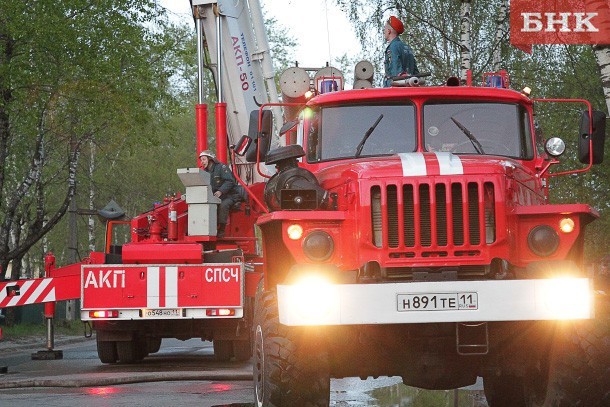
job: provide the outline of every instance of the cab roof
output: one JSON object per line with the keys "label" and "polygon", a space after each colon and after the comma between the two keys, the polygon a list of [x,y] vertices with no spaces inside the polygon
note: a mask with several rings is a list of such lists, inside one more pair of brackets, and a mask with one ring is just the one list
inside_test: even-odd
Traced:
{"label": "cab roof", "polygon": [[410,99],[444,99],[453,100],[457,99],[482,100],[512,103],[532,104],[532,100],[523,94],[511,89],[488,87],[460,86],[423,86],[421,87],[401,87],[358,89],[334,92],[318,95],[310,100],[306,105],[336,104],[391,100]]}

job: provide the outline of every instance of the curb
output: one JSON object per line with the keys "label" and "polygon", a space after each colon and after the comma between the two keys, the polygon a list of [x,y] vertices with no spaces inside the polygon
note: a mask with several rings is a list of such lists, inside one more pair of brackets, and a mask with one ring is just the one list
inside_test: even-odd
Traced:
{"label": "curb", "polygon": [[9,389],[31,387],[58,387],[67,388],[90,387],[130,384],[151,382],[172,381],[221,381],[225,380],[242,381],[252,381],[252,372],[246,372],[221,373],[211,372],[187,372],[165,373],[153,373],[149,374],[138,372],[138,376],[115,374],[111,377],[93,377],[83,378],[75,375],[49,378],[25,379],[0,382],[0,389]]}

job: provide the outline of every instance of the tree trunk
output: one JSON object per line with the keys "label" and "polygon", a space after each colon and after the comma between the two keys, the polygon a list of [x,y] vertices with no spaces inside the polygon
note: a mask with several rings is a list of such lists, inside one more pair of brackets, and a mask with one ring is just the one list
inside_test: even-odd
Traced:
{"label": "tree trunk", "polygon": [[462,83],[466,83],[468,71],[471,69],[471,41],[470,37],[471,23],[470,11],[471,7],[471,0],[462,0],[460,11],[461,18],[460,33],[460,57],[461,61],[460,68],[460,78]]}
{"label": "tree trunk", "polygon": [[[78,256],[77,220],[77,209],[76,198],[74,195],[70,202],[70,207],[68,213],[68,260],[71,265],[79,261]],[[76,315],[75,310],[75,300],[66,300],[66,320],[70,321],[74,320]]]}
{"label": "tree trunk", "polygon": [[[95,186],[93,181],[93,177],[95,169],[95,143],[93,139],[90,142],[90,152],[89,175],[89,210],[92,211],[95,209]],[[88,236],[89,250],[90,252],[95,251],[96,246],[95,231],[95,217],[89,214],[88,221]]]}
{"label": "tree trunk", "polygon": [[500,6],[496,22],[497,22],[492,64],[494,73],[501,70],[502,60],[502,46],[504,38],[506,34],[506,22],[508,15],[508,0],[502,0]]}
{"label": "tree trunk", "polygon": [[[13,90],[8,81],[2,81],[2,88],[0,88],[0,95],[1,99],[0,108],[0,163],[6,163],[8,156],[8,149],[10,137],[10,132],[9,107],[13,99]],[[8,35],[8,31],[6,27],[6,23],[0,18],[0,41],[2,41],[2,47],[3,51],[0,55],[0,68],[9,67],[14,54],[14,40]],[[0,165],[0,208],[3,207],[4,198],[3,194],[5,178],[5,170],[4,165]]]}
{"label": "tree trunk", "polygon": [[594,45],[593,48],[596,57],[598,68],[599,69],[604,93],[606,101],[607,111],[607,115],[610,115],[610,45]]}

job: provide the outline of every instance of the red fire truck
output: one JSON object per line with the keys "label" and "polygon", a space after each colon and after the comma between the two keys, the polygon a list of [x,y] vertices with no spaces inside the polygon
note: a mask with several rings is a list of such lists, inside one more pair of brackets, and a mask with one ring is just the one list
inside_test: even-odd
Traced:
{"label": "red fire truck", "polygon": [[[200,73],[205,65],[215,68],[219,99],[216,109],[216,154],[222,162],[232,150],[234,172],[248,192],[248,199],[231,215],[225,239],[215,237],[215,201],[210,192],[208,176],[196,167],[178,170],[186,192],[131,220],[131,242],[120,245],[111,240],[118,223],[109,221],[106,251],[92,254],[86,263],[55,269],[52,256],[47,259],[48,278],[0,285],[0,307],[82,297],[82,318],[93,322],[102,362],[133,362],[158,349],[160,337],[212,339],[219,358],[249,358],[249,340],[253,339],[255,396],[258,406],[329,405],[330,377],[401,375],[405,384],[430,389],[449,389],[471,384],[481,375],[490,406],[549,405],[601,405],[608,400],[606,371],[610,363],[608,302],[606,293],[595,290],[583,267],[584,230],[599,214],[586,204],[550,204],[548,194],[550,178],[587,171],[604,158],[605,116],[583,100],[540,100],[508,88],[508,76],[502,73],[485,75],[482,87],[451,80],[444,86],[422,87],[420,78],[398,79],[395,88],[342,90],[342,77],[330,66],[312,79],[299,67],[281,76],[284,110],[279,112],[268,58],[246,38],[254,31],[259,42],[262,19],[257,2],[218,2],[191,0],[198,33]],[[559,138],[544,139],[534,119],[535,103],[579,103],[582,111],[577,153],[584,166],[574,170],[555,170],[566,144]],[[207,148],[206,106],[201,96],[197,111],[198,134],[197,153]],[[278,131],[281,116],[291,120]],[[279,143],[274,134],[286,133]],[[306,101],[308,91],[317,95]]]}
{"label": "red fire truck", "polygon": [[[248,360],[251,355],[251,325],[255,292],[262,273],[260,251],[254,228],[255,220],[268,209],[256,199],[257,189],[262,196],[263,185],[247,187],[253,196],[233,208],[224,239],[217,237],[217,207],[221,200],[212,194],[210,174],[196,167],[178,169],[177,174],[185,188],[185,193],[166,198],[151,210],[128,221],[111,220],[106,223],[106,243],[104,251],[94,252],[81,263],[57,268],[52,253],[46,257],[46,278],[0,283],[0,308],[44,303],[49,330],[48,349],[53,349],[52,331],[55,302],[81,298],[81,320],[91,323],[96,333],[98,356],[103,363],[134,363],[159,350],[163,338],[213,340],[215,357],[220,360]],[[204,67],[211,66],[219,100],[215,105],[217,158],[221,162],[227,162],[228,142],[247,132],[255,134],[259,128],[258,111],[260,104],[279,103],[261,9],[257,0],[246,2],[221,2],[205,0],[191,0],[198,42],[199,102],[196,107],[197,133],[197,153],[207,149],[207,105],[203,97]],[[128,243],[118,241],[117,228],[130,227]],[[252,173],[255,163],[245,161],[235,173]],[[271,115],[265,115],[266,134],[275,126]],[[262,177],[255,174],[249,184]],[[278,123],[282,115],[275,113]]]}
{"label": "red fire truck", "polygon": [[[541,100],[508,88],[507,73],[485,74],[482,86],[459,86],[459,81],[451,80],[444,86],[401,86],[379,89],[361,89],[319,94],[307,102],[295,123],[296,143],[267,152],[266,163],[277,166],[277,173],[266,183],[264,198],[271,212],[257,218],[263,240],[264,276],[256,296],[254,367],[255,392],[258,406],[328,405],[330,377],[402,376],[404,384],[429,389],[451,389],[472,384],[481,376],[489,406],[582,405],[606,406],[610,397],[607,370],[610,365],[610,317],[607,293],[595,291],[583,265],[584,231],[599,214],[586,204],[550,204],[548,191],[550,178],[583,172],[602,161],[606,117],[584,100]],[[566,145],[559,137],[544,140],[534,117],[534,105],[550,103],[571,103],[582,108],[577,153],[584,168],[558,171],[556,165]],[[396,81],[398,85],[417,84],[419,79]]]}

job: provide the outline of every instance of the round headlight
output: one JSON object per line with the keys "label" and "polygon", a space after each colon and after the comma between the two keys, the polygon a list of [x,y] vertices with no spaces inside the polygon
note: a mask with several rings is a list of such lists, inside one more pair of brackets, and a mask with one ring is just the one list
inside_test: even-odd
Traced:
{"label": "round headlight", "polygon": [[561,138],[557,137],[553,137],[546,141],[545,145],[545,149],[548,154],[554,157],[557,157],[561,155],[565,152],[566,147],[565,143]]}
{"label": "round headlight", "polygon": [[334,250],[334,242],[331,236],[327,233],[323,231],[313,231],[304,238],[303,243],[303,249],[306,256],[313,261],[323,261],[329,259]]}
{"label": "round headlight", "polygon": [[556,231],[551,227],[547,225],[540,225],[533,228],[528,235],[528,246],[534,253],[540,256],[550,256],[556,251],[559,245],[559,237]]}

